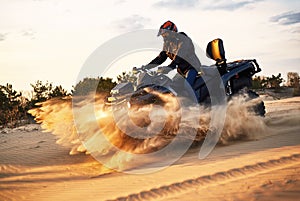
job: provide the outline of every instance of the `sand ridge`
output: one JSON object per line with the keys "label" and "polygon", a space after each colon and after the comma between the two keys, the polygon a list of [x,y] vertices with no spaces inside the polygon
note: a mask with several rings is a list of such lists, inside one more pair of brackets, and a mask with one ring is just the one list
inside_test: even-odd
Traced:
{"label": "sand ridge", "polygon": [[[136,194],[132,194],[109,201],[134,200],[157,200],[164,199],[169,196],[174,197],[178,196],[179,194],[183,194],[187,192],[192,191],[196,188],[198,189],[202,186],[216,185],[216,183],[221,184],[253,176],[272,171],[286,168],[290,166],[299,165],[300,163],[300,154],[295,154],[286,157],[282,157],[276,160],[269,160],[265,162],[260,162],[253,165],[248,165],[243,167],[231,169],[223,172],[219,172],[211,175],[207,175],[192,179],[190,179],[180,182],[175,183],[157,188],[152,189],[148,191],[143,191]],[[298,150],[300,147],[297,147]]]}

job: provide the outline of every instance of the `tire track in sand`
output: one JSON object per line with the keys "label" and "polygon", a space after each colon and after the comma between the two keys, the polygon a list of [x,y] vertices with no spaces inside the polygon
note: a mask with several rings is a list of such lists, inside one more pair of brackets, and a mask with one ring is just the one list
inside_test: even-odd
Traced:
{"label": "tire track in sand", "polygon": [[278,159],[274,160],[269,160],[265,162],[260,162],[253,165],[247,165],[240,168],[234,168],[227,171],[218,172],[211,175],[207,175],[196,178],[186,180],[168,185],[163,186],[156,188],[154,188],[125,196],[110,200],[106,201],[127,201],[154,200],[158,200],[169,197],[173,197],[196,189],[197,188],[209,186],[218,183],[225,183],[240,179],[246,178],[250,176],[254,176],[260,174],[280,169],[300,163],[300,154],[293,154],[293,155],[282,157]]}

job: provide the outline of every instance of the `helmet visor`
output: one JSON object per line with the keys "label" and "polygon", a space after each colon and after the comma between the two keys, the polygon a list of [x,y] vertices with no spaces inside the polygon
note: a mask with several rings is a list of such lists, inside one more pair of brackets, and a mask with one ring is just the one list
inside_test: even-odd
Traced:
{"label": "helmet visor", "polygon": [[157,36],[163,35],[163,34],[171,32],[169,31],[171,30],[163,29],[159,29],[158,34],[157,32]]}
{"label": "helmet visor", "polygon": [[168,30],[161,28],[160,28],[158,33],[157,36],[159,36],[167,32]]}

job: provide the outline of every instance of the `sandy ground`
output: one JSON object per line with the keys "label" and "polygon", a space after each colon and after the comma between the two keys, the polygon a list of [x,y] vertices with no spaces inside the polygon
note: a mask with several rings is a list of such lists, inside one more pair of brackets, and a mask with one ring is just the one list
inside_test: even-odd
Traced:
{"label": "sandy ground", "polygon": [[56,144],[55,136],[50,133],[44,133],[38,125],[31,125],[11,130],[2,130],[0,134],[0,200],[267,200],[300,200],[300,97],[277,100],[266,100],[267,114],[264,121],[268,128],[259,138],[252,140],[235,141],[225,146],[217,146],[209,156],[202,160],[198,159],[199,148],[192,149],[174,164],[163,170],[149,174],[137,175],[113,172],[106,173],[102,166],[89,155],[83,153],[75,155],[69,155],[69,148]]}

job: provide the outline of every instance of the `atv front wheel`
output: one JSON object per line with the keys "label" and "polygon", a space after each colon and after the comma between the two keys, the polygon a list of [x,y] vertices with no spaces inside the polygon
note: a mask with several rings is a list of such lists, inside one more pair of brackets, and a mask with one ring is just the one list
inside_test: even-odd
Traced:
{"label": "atv front wheel", "polygon": [[[152,91],[147,94],[147,96],[143,96],[143,98],[139,97],[132,97],[131,103],[131,107],[130,109],[132,114],[131,119],[137,126],[141,127],[145,127],[149,126],[152,122],[151,117],[150,118],[152,112],[156,112],[152,110],[162,108],[165,114],[164,121],[165,119],[163,128],[160,133],[168,135],[176,134],[179,128],[179,124],[181,120],[180,107],[180,103],[177,98],[171,93],[163,93]],[[162,121],[163,119],[154,119],[154,121]],[[146,102],[144,98],[145,97],[149,98]],[[144,107],[150,110],[145,109],[145,110],[141,109]],[[158,118],[162,118],[163,117],[158,115]],[[134,104],[136,103],[145,103],[143,104]],[[144,102],[140,101],[142,98]]]}

